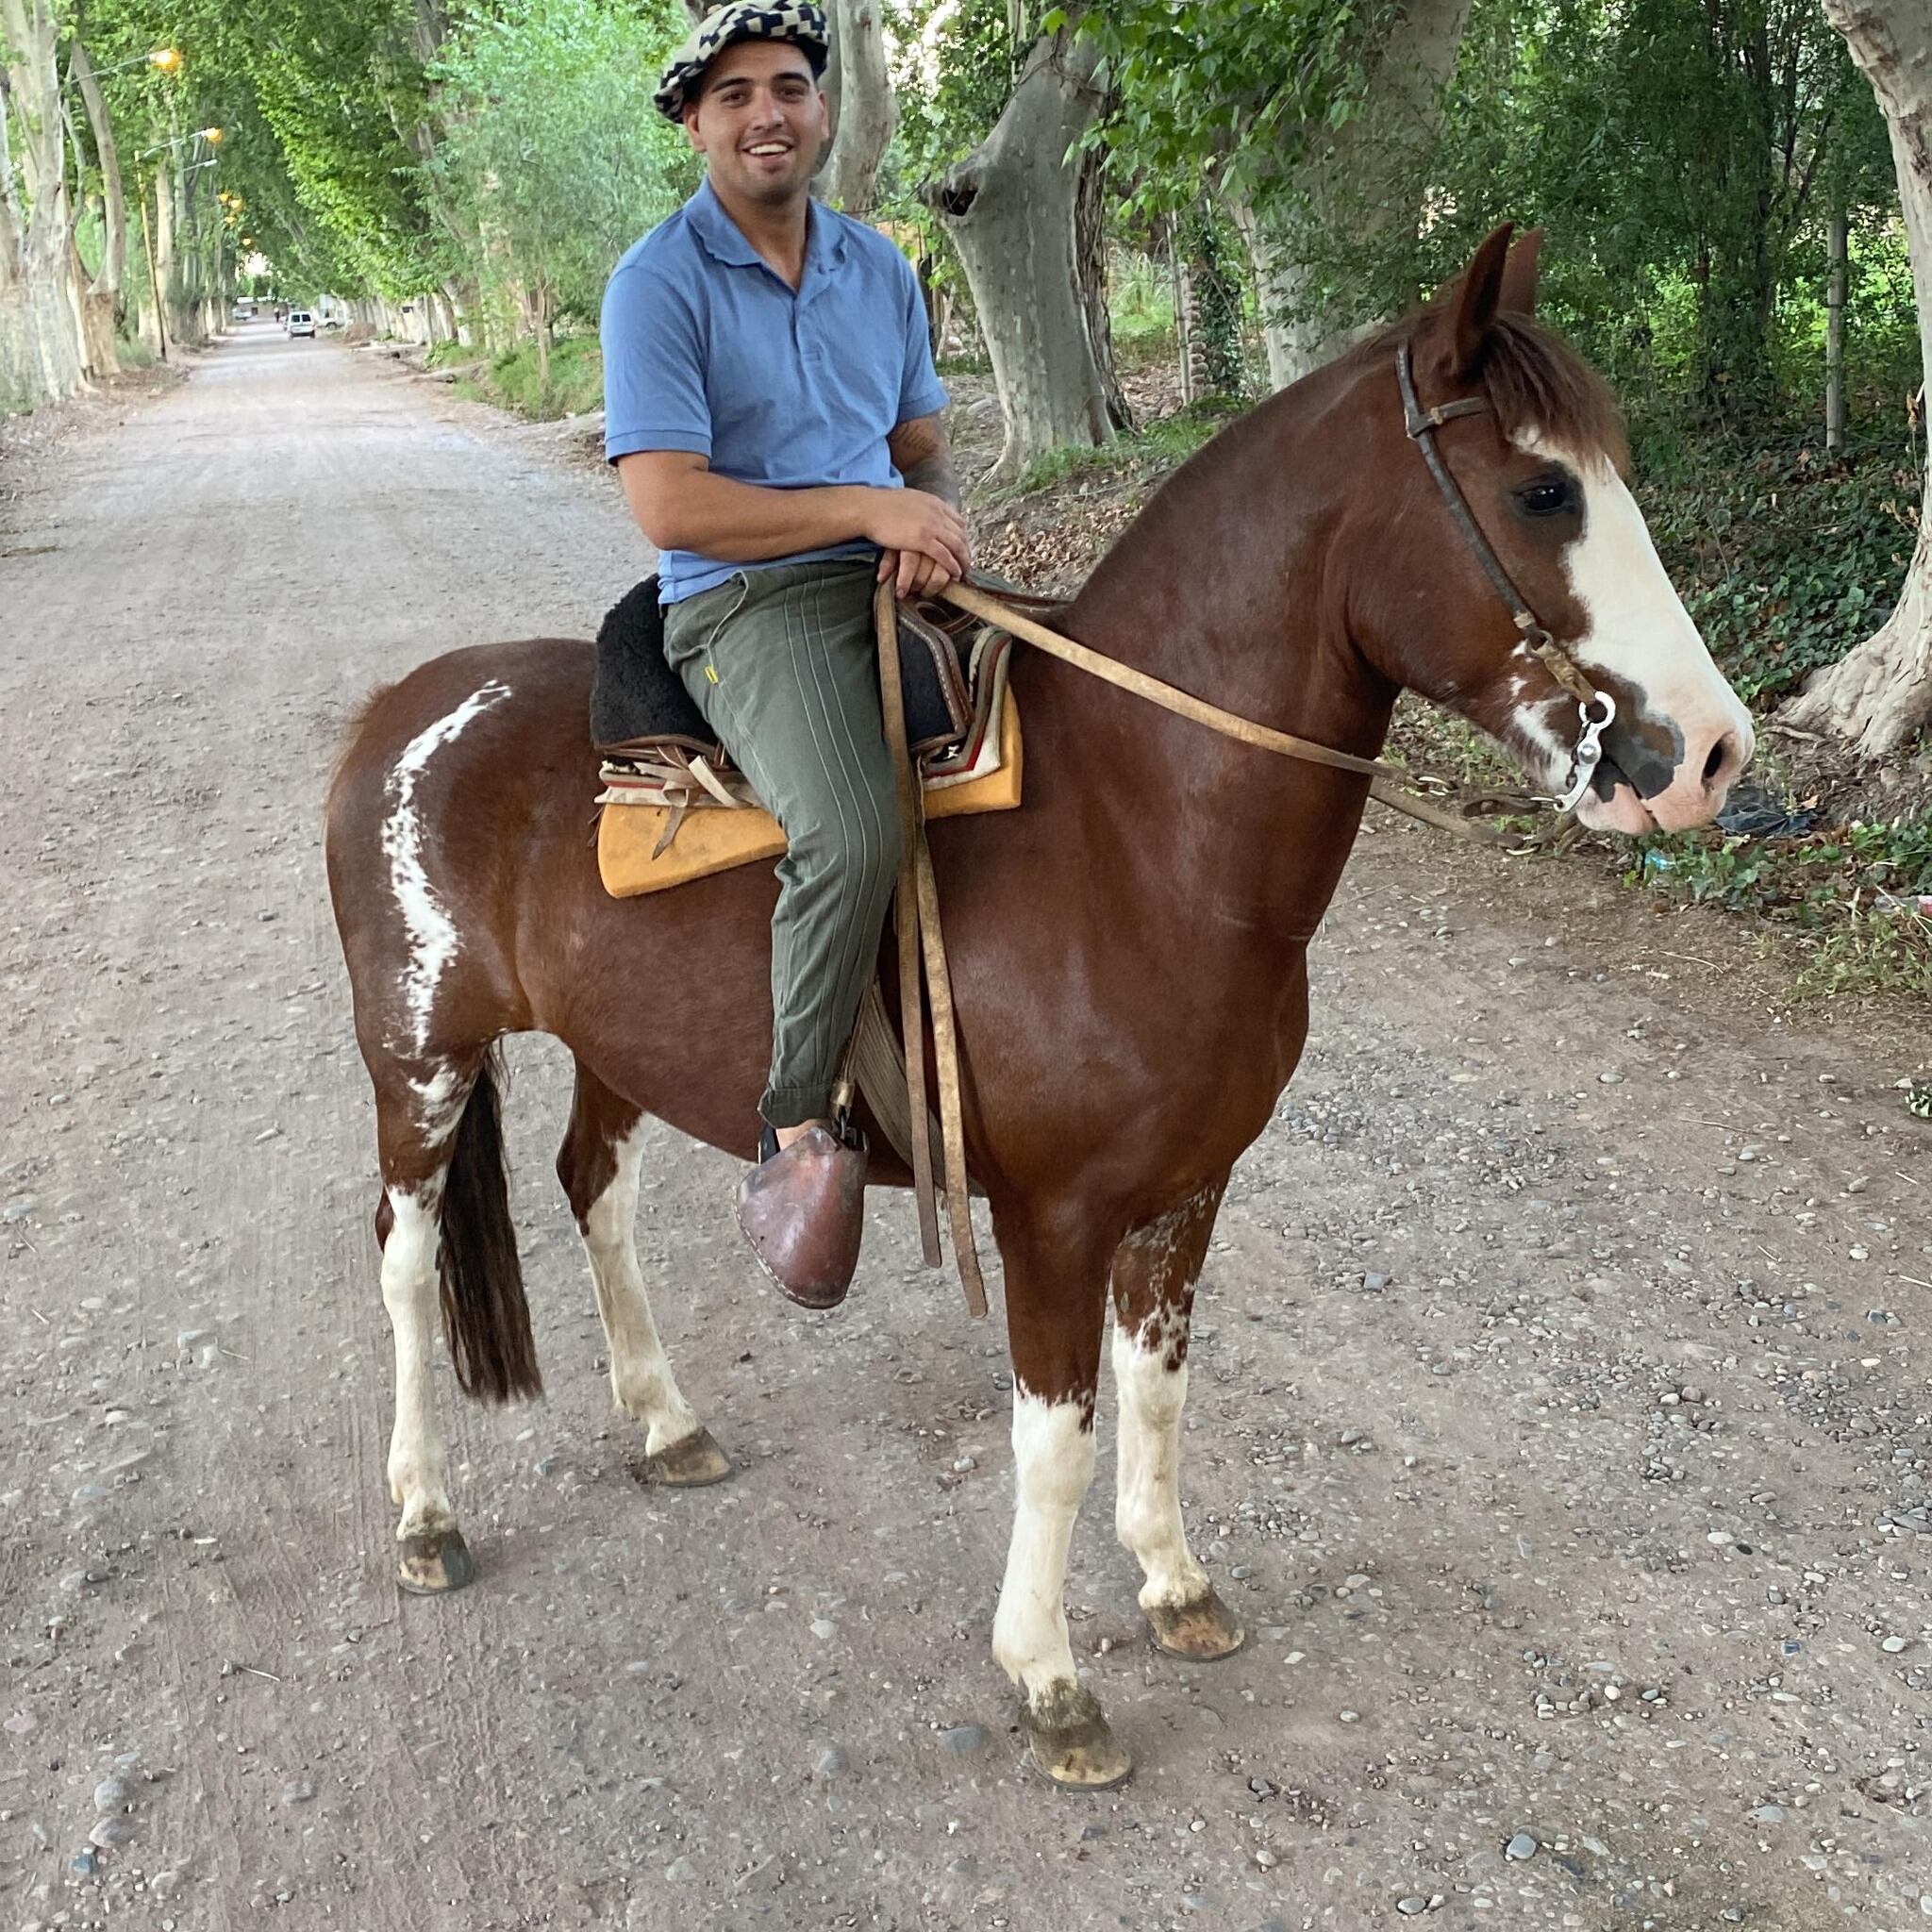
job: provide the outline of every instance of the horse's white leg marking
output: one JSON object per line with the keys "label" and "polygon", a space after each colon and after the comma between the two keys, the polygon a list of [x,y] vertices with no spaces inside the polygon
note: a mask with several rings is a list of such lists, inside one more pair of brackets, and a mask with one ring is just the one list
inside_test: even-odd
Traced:
{"label": "horse's white leg marking", "polygon": [[1012,1431],[1016,1477],[1015,1521],[992,1637],[993,1657],[1032,1701],[1076,1682],[1063,1603],[1065,1567],[1074,1522],[1092,1477],[1095,1452],[1091,1404],[1077,1400],[1048,1402],[1030,1393],[1016,1382]]}
{"label": "horse's white leg marking", "polygon": [[446,1458],[433,1385],[433,1349],[438,1315],[439,1182],[418,1192],[391,1189],[387,1196],[394,1219],[383,1250],[380,1285],[392,1327],[396,1359],[396,1409],[387,1471],[392,1498],[402,1510],[397,1539],[452,1529],[457,1524],[446,1488]]}
{"label": "horse's white leg marking", "polygon": [[617,1164],[614,1176],[587,1210],[584,1231],[600,1312],[610,1349],[612,1388],[617,1404],[647,1427],[646,1453],[653,1455],[698,1432],[700,1424],[679,1391],[654,1323],[636,1252],[635,1224],[644,1131],[641,1121],[613,1150]]}
{"label": "horse's white leg marking", "polygon": [[1170,1304],[1158,1310],[1136,1332],[1115,1324],[1111,1356],[1119,1404],[1116,1530],[1120,1541],[1138,1557],[1146,1579],[1139,1599],[1142,1609],[1197,1604],[1210,1590],[1207,1573],[1188,1548],[1180,1505],[1178,1476],[1180,1426],[1190,1378],[1184,1352],[1186,1320],[1178,1306]]}
{"label": "horse's white leg marking", "polygon": [[[492,679],[409,741],[390,774],[384,791],[391,808],[381,830],[380,844],[390,865],[391,884],[407,933],[408,958],[402,975],[402,991],[409,1024],[408,1043],[391,1041],[392,1050],[426,1055],[431,1036],[430,1021],[437,986],[459,947],[457,927],[432,887],[425,862],[424,826],[416,806],[416,785],[433,754],[456,739],[478,714],[512,695],[510,688]],[[440,1074],[415,1085],[425,1110],[436,1120],[448,1110],[438,1107]]]}

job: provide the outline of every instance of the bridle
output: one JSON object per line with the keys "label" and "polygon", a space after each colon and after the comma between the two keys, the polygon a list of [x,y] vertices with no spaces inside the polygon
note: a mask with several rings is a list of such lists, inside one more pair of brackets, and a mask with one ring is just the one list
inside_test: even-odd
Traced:
{"label": "bridle", "polygon": [[1617,714],[1613,696],[1593,687],[1534,615],[1477,525],[1466,500],[1436,444],[1436,432],[1447,420],[1491,411],[1492,405],[1484,397],[1462,398],[1424,409],[1420,405],[1413,377],[1411,341],[1403,341],[1395,360],[1407,437],[1417,444],[1455,524],[1510,614],[1525,648],[1533,654],[1567,693],[1577,701],[1581,736],[1574,753],[1571,785],[1555,802],[1560,810],[1574,809],[1588,790],[1602,757],[1601,738]]}

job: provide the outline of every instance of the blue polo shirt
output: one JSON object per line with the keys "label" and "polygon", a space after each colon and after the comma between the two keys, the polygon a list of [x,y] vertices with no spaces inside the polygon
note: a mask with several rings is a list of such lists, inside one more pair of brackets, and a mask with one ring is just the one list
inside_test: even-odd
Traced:
{"label": "blue polo shirt", "polygon": [[[607,405],[606,459],[641,451],[686,451],[706,456],[712,472],[741,482],[777,489],[842,486],[901,487],[885,439],[902,422],[938,412],[949,399],[932,366],[924,305],[912,267],[888,237],[815,201],[809,205],[804,270],[796,293],[761,259],[717,199],[708,180],[683,208],[637,242],[618,263],[605,292],[601,327]],[[712,587],[749,566],[666,549],[659,560],[661,601],[671,604]],[[770,565],[875,553],[876,545],[858,541],[764,561]]]}

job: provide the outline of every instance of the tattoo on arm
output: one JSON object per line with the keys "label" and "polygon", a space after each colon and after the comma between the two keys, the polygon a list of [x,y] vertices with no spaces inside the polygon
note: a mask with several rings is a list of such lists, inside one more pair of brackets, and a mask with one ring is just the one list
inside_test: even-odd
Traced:
{"label": "tattoo on arm", "polygon": [[889,452],[907,487],[933,494],[958,509],[961,506],[961,490],[954,470],[949,443],[938,414],[908,420],[895,427],[888,438]]}

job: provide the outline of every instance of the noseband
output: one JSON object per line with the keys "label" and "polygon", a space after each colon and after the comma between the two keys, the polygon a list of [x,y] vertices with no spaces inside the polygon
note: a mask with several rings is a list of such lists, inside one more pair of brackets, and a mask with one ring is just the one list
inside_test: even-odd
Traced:
{"label": "noseband", "polygon": [[1602,757],[1601,737],[1616,717],[1616,705],[1609,693],[1596,690],[1537,619],[1478,526],[1465,498],[1436,445],[1436,431],[1450,419],[1492,411],[1488,398],[1468,397],[1424,409],[1420,405],[1413,378],[1411,344],[1406,340],[1397,351],[1397,370],[1407,437],[1417,444],[1457,526],[1511,616],[1524,643],[1578,706],[1581,734],[1574,751],[1571,784],[1556,802],[1562,810],[1574,809],[1589,788]]}

